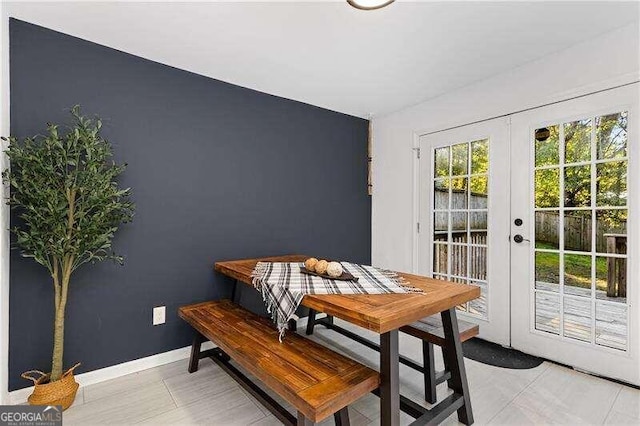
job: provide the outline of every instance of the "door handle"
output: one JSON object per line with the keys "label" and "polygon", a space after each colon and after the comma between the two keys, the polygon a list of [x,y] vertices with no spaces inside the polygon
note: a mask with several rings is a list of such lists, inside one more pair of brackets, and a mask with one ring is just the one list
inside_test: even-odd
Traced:
{"label": "door handle", "polygon": [[524,241],[530,242],[530,240],[525,238],[521,235],[520,234],[516,234],[513,238],[514,242],[518,243],[522,243]]}

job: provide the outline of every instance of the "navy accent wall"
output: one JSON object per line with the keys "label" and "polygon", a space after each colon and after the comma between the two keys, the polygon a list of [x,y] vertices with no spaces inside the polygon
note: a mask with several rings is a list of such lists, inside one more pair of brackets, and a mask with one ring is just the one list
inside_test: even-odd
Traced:
{"label": "navy accent wall", "polygon": [[[44,131],[46,122],[69,123],[68,107],[79,103],[86,114],[98,114],[104,121],[104,136],[113,144],[116,161],[129,163],[121,184],[132,187],[137,210],[133,223],[122,227],[113,243],[118,253],[126,256],[125,267],[107,263],[85,266],[72,277],[67,314],[65,365],[81,361],[80,373],[190,345],[191,333],[175,313],[180,305],[228,296],[231,283],[211,269],[217,260],[295,253],[302,253],[366,263],[370,262],[370,199],[367,195],[367,121],[193,74],[20,21],[10,21],[11,133],[19,138]],[[12,251],[10,268],[10,390],[29,386],[18,374],[32,368],[49,371],[52,343],[53,299],[51,280],[44,268]],[[167,305],[167,324],[151,326],[153,306]],[[259,309],[261,298],[245,291],[242,298]]]}

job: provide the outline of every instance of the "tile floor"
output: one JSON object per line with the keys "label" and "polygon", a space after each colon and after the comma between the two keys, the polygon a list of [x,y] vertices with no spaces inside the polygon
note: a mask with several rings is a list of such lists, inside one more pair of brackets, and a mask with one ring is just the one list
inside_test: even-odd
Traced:
{"label": "tile floor", "polygon": [[[86,425],[101,424],[120,425],[140,423],[158,425],[166,424],[185,425],[278,425],[278,421],[209,359],[203,359],[198,372],[187,374],[187,360],[172,363],[80,389],[76,403],[64,413],[64,425]],[[466,364],[476,424],[505,424],[514,425],[537,424],[635,424],[640,425],[640,390],[618,384],[546,362],[532,370],[511,370],[489,366],[466,359]],[[342,336],[318,326],[313,338],[363,362],[375,367],[378,354]],[[355,426],[379,424],[378,399],[369,394],[350,407],[351,424]],[[421,375],[401,366],[402,393],[418,401],[422,392]],[[417,360],[421,360],[420,345],[416,339],[402,335],[400,352]],[[447,395],[446,383],[438,387],[439,399]],[[442,368],[441,352],[437,350],[437,368]],[[401,424],[408,424],[413,419],[403,414]],[[445,424],[458,424],[454,413]],[[334,424],[331,418],[323,423]]]}

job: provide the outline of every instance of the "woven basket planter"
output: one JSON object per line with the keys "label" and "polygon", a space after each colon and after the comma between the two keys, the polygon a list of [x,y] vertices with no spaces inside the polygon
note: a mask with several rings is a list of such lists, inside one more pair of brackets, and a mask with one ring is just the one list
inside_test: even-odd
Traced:
{"label": "woven basket planter", "polygon": [[[37,370],[28,371],[22,374],[23,378],[30,380],[34,382],[34,391],[28,398],[29,405],[61,405],[64,411],[73,404],[79,385],[76,381],[73,374],[73,370],[81,364],[78,363],[64,373],[61,379],[53,382],[49,382],[50,375]],[[40,377],[33,377],[34,373]]]}

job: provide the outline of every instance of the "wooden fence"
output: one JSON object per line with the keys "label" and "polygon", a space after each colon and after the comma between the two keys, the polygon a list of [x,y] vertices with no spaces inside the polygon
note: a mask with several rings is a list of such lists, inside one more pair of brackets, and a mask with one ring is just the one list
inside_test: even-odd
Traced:
{"label": "wooden fence", "polygon": [[[451,275],[466,277],[473,279],[483,280],[487,279],[487,231],[475,231],[470,233],[470,238],[468,242],[466,233],[452,233],[452,242],[455,244],[435,244],[433,255],[433,269],[434,273],[447,274],[448,249],[451,249]],[[482,246],[473,246],[477,244]]]}
{"label": "wooden fence", "polygon": [[[487,280],[487,212],[472,212],[468,215],[464,212],[452,212],[450,217],[452,234],[452,244],[435,244],[433,255],[433,273],[447,274],[448,250],[451,250],[450,269],[451,275],[481,280]],[[434,207],[438,210],[447,210],[488,209],[487,195],[472,193],[468,195],[467,191],[452,189],[451,195],[447,189],[435,189],[434,194]],[[434,222],[434,241],[447,241],[449,215],[445,212],[436,214]],[[449,196],[451,196],[451,205],[449,205]],[[471,231],[467,234],[467,225]]]}
{"label": "wooden fence", "polygon": [[[591,217],[564,215],[564,244],[566,249],[578,251],[591,251],[593,222]],[[622,254],[627,253],[626,221],[616,228],[607,225],[604,221],[596,220],[596,227],[595,250],[600,253],[611,253]],[[627,258],[619,258],[609,257],[606,262],[607,272],[607,280],[606,297],[626,297],[627,291]],[[544,211],[535,213],[535,241],[558,246],[560,234],[559,224],[560,220],[559,213]]]}
{"label": "wooden fence", "polygon": [[453,210],[460,209],[487,209],[488,205],[487,200],[487,195],[481,194],[471,193],[468,201],[470,206],[467,206],[467,191],[452,189],[451,197],[451,208],[449,205],[449,194],[448,190],[442,189],[436,189],[434,192],[434,207],[438,210],[447,210],[450,208]]}
{"label": "wooden fence", "polygon": [[[592,219],[588,217],[578,216],[571,216],[565,215],[564,228],[565,248],[578,251],[591,251],[592,223]],[[559,214],[555,212],[543,211],[535,213],[535,241],[557,245],[559,241]],[[613,230],[601,221],[597,221],[596,226],[596,251],[603,253],[607,252],[607,239],[604,235],[613,232],[624,234],[626,232],[626,223],[619,229]]]}

